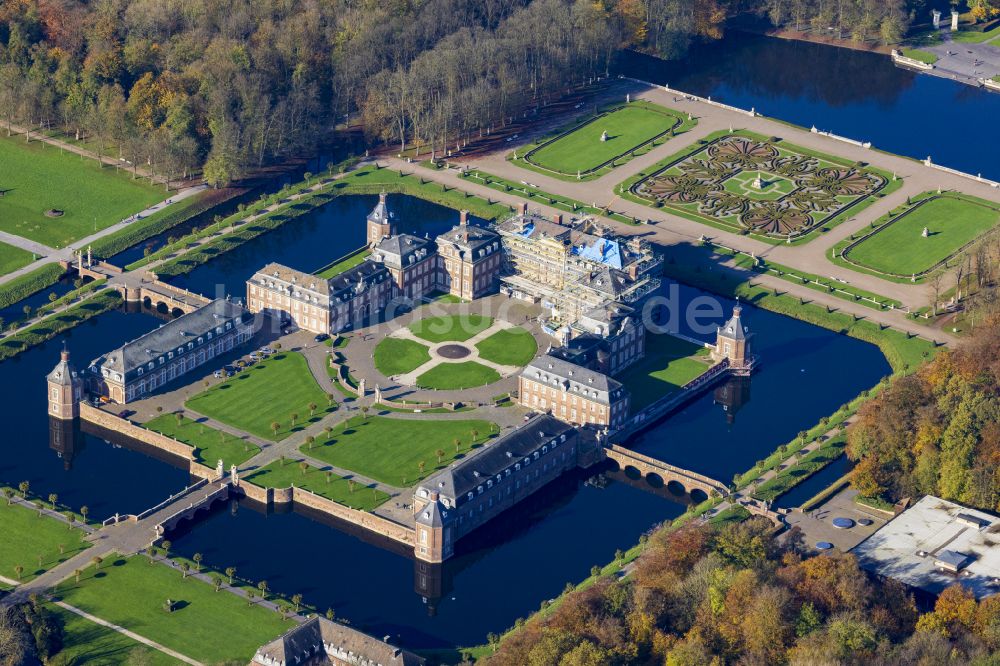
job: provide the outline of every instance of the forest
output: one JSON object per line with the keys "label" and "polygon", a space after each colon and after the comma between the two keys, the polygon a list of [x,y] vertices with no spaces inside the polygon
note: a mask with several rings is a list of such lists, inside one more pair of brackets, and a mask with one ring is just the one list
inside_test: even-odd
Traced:
{"label": "forest", "polygon": [[892,502],[925,494],[931,494],[989,511],[1000,510],[1000,362],[996,352],[1000,345],[1000,319],[992,314],[976,326],[969,339],[957,349],[943,352],[912,375],[895,379],[880,395],[864,405],[848,434],[848,455],[857,462],[852,474],[853,485],[862,495]]}
{"label": "forest", "polygon": [[835,27],[840,36],[866,40],[898,41],[915,15],[927,13],[921,0],[307,0],[0,0],[0,118],[9,134],[19,130],[60,132],[104,155],[120,158],[171,178],[200,172],[211,185],[224,185],[271,161],[312,153],[346,123],[361,121],[369,144],[385,142],[403,149],[414,144],[433,150],[480,135],[564,94],[567,88],[605,74],[616,51],[631,47],[667,58],[680,57],[694,40],[721,39],[728,18],[746,14],[766,16],[777,26]]}
{"label": "forest", "polygon": [[674,531],[660,530],[651,536],[631,575],[618,579],[604,577],[588,588],[568,593],[546,617],[519,624],[501,640],[494,636],[495,653],[486,662],[491,666],[585,666],[664,663],[668,666],[696,666],[734,664],[745,666],[863,664],[937,666],[952,664],[996,664],[1000,647],[1000,599],[993,597],[977,603],[960,584],[942,593],[933,607],[921,610],[901,583],[869,579],[850,553],[805,557],[794,532],[781,544],[770,535],[770,523],[757,518],[719,527],[689,524]]}

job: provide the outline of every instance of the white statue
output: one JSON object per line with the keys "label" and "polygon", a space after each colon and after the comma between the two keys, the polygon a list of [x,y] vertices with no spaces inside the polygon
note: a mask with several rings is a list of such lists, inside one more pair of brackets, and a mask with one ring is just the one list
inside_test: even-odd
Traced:
{"label": "white statue", "polygon": [[925,226],[922,231],[921,235],[925,238],[929,237],[929,229]]}
{"label": "white statue", "polygon": [[602,132],[602,136],[601,134],[600,141],[605,143],[608,139],[608,135],[606,131],[607,130],[603,131]]}

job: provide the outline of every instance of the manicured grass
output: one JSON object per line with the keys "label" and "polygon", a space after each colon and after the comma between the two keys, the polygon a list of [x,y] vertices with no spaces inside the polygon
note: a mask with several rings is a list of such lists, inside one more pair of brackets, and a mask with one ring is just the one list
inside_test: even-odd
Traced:
{"label": "manicured grass", "polygon": [[175,414],[163,414],[144,424],[143,427],[173,438],[191,446],[196,449],[196,459],[206,465],[214,468],[218,460],[222,458],[226,471],[233,465],[238,466],[258,453],[260,449],[257,445],[228,433],[215,429],[184,416],[178,421]]}
{"label": "manicured grass", "polygon": [[386,337],[376,347],[374,353],[374,360],[376,369],[387,377],[411,372],[431,359],[428,347],[409,339]]}
{"label": "manicured grass", "polygon": [[[439,420],[374,416],[369,418],[355,417],[337,427],[328,441],[316,445],[310,451],[303,446],[302,451],[314,458],[389,485],[405,487],[448,465],[454,460],[469,451],[472,445],[481,443],[498,430],[496,425],[484,420]],[[439,464],[437,455],[438,449],[443,453]],[[420,461],[426,463],[422,473],[419,467]],[[454,443],[457,438],[459,442],[458,452]]]}
{"label": "manicured grass", "polygon": [[741,522],[750,518],[752,514],[744,507],[739,505],[733,505],[716,514],[709,519],[709,524],[720,527],[728,524]]}
{"label": "manicured grass", "polygon": [[[268,464],[244,479],[261,487],[286,488],[293,486],[304,489],[331,500],[355,509],[370,511],[389,499],[389,495],[372,487],[368,487],[338,476],[332,472],[328,472],[307,464],[304,473],[298,461],[287,460],[283,462],[279,460]],[[307,446],[302,448],[311,454]]]}
{"label": "manicured grass", "polygon": [[448,341],[462,342],[489,328],[493,323],[493,318],[475,314],[467,315],[443,316],[422,319],[411,324],[409,328],[414,335],[433,343]]}
{"label": "manicured grass", "polygon": [[483,359],[503,365],[520,366],[526,365],[533,359],[537,350],[537,344],[530,332],[520,328],[513,328],[498,331],[475,345]]}
{"label": "manicured grass", "polygon": [[36,257],[32,253],[17,247],[4,243],[0,243],[0,275],[5,275],[31,263]]}
{"label": "manicured grass", "polygon": [[844,434],[827,441],[820,447],[803,457],[793,465],[781,471],[773,478],[760,485],[753,493],[754,497],[763,501],[772,501],[843,455],[846,442]]}
{"label": "manicured grass", "polygon": [[[532,164],[567,175],[574,175],[579,171],[584,173],[597,168],[612,159],[636,148],[680,123],[679,117],[637,104],[628,104],[595,119],[529,153],[526,157]],[[600,141],[601,134],[607,131],[607,141]]]}
{"label": "manicured grass", "polygon": [[326,267],[315,273],[320,277],[328,279],[340,274],[341,273],[362,263],[370,256],[371,252],[368,248],[362,248],[343,257]]}
{"label": "manicured grass", "polygon": [[933,53],[919,49],[909,48],[905,48],[901,50],[901,54],[904,56],[925,64],[933,64],[937,62],[939,58]]}
{"label": "manicured grass", "polygon": [[632,412],[637,412],[662,397],[678,390],[682,386],[705,372],[710,366],[706,363],[708,352],[706,348],[667,334],[648,334],[646,341],[646,352],[643,358],[628,368],[617,377],[631,393],[630,401]]}
{"label": "manicured grass", "polygon": [[417,384],[420,388],[442,390],[452,390],[469,388],[486,385],[501,380],[500,374],[493,369],[473,361],[467,361],[456,363],[442,363],[421,374],[417,379]]}
{"label": "manicured grass", "polygon": [[[0,199],[0,230],[22,236],[56,248],[64,247],[74,241],[107,227],[168,197],[163,190],[109,167],[101,168],[95,160],[84,159],[38,141],[30,142],[0,136],[0,188],[6,192]],[[51,209],[64,211],[62,217],[48,218],[44,213]]]}
{"label": "manicured grass", "polygon": [[[258,606],[249,606],[244,599],[225,591],[216,592],[211,586],[191,577],[183,578],[182,573],[159,563],[152,563],[142,555],[105,562],[99,571],[92,566],[86,569],[78,584],[72,576],[55,588],[55,594],[67,603],[204,663],[231,661],[249,662],[257,648],[289,629],[292,625],[273,612]],[[175,603],[175,610],[167,613],[162,607],[168,598]]]}
{"label": "manicured grass", "polygon": [[6,307],[32,295],[57,282],[64,272],[61,266],[57,263],[49,263],[10,280],[0,286],[0,307]]}
{"label": "manicured grass", "polygon": [[961,43],[982,43],[993,40],[1000,36],[1000,26],[989,30],[982,31],[972,30],[961,30],[951,35],[953,41]]}
{"label": "manicured grass", "polygon": [[[89,547],[88,543],[84,541],[84,532],[54,518],[39,515],[37,511],[16,504],[8,505],[6,499],[0,498],[0,546],[0,575],[17,581],[15,566],[23,567],[21,581],[29,580]],[[64,545],[64,552],[60,554],[60,545]]]}
{"label": "manicured grass", "polygon": [[[935,196],[902,214],[853,247],[845,256],[848,260],[879,271],[904,276],[923,273],[949,257],[961,248],[997,224],[1000,219],[1000,209],[955,196]],[[928,228],[929,237],[922,237],[923,228]]]}
{"label": "manicured grass", "polygon": [[182,663],[160,651],[142,644],[116,631],[90,621],[76,614],[50,604],[47,608],[61,619],[63,626],[63,648],[57,654],[53,663],[107,665],[133,663],[154,666],[172,666]]}
{"label": "manicured grass", "polygon": [[[322,413],[333,411],[336,406],[329,406],[327,395],[315,381],[304,357],[295,351],[276,355],[201,393],[188,400],[186,405],[194,411],[263,438],[277,441],[304,427],[306,423],[319,418]],[[310,417],[310,403],[317,405],[316,414]],[[292,414],[298,415],[293,427]],[[279,424],[276,432],[272,427],[272,423]]]}
{"label": "manicured grass", "polygon": [[121,305],[122,299],[117,291],[103,290],[62,312],[49,316],[21,331],[4,339],[0,344],[0,360],[12,357],[34,346],[54,337],[63,331],[72,328],[86,320],[108,311]]}

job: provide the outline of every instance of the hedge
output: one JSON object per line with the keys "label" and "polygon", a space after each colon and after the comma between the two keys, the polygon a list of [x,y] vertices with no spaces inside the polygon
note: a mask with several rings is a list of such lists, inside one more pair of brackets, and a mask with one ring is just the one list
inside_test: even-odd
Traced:
{"label": "hedge", "polygon": [[117,290],[104,290],[65,311],[45,319],[19,332],[0,341],[0,360],[5,360],[46,341],[86,320],[115,308],[123,302]]}
{"label": "hedge", "polygon": [[56,283],[65,272],[58,263],[48,263],[32,271],[0,285],[0,308],[4,308],[14,304]]}

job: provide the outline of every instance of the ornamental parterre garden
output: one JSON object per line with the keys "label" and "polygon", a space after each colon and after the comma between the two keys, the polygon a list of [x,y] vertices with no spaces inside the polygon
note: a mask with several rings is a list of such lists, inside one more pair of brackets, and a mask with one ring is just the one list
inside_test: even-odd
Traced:
{"label": "ornamental parterre garden", "polygon": [[641,174],[621,185],[622,194],[647,204],[665,208],[696,221],[784,240],[800,238],[821,227],[828,228],[887,193],[902,184],[890,175],[873,168],[847,162],[788,144],[776,137],[767,138],[748,132],[723,132],[709,137],[693,147],[660,163],[651,173]]}

